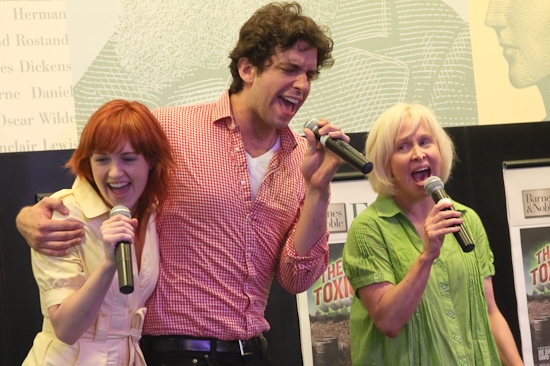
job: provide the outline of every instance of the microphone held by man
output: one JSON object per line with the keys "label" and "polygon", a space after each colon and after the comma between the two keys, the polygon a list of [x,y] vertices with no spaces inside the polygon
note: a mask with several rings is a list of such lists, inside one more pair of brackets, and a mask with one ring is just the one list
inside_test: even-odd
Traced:
{"label": "microphone held by man", "polygon": [[357,170],[364,174],[369,174],[373,168],[373,164],[366,159],[366,157],[346,142],[338,139],[333,139],[327,135],[320,135],[318,130],[319,130],[317,123],[318,119],[314,118],[305,123],[304,128],[310,129],[314,134],[317,140],[324,146],[333,152]]}

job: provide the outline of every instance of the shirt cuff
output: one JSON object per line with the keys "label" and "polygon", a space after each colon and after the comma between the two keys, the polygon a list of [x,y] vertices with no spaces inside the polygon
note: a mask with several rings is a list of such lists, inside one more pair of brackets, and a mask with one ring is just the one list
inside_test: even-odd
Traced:
{"label": "shirt cuff", "polygon": [[286,246],[286,252],[289,258],[290,258],[297,262],[308,261],[314,259],[318,259],[323,257],[327,254],[328,250],[328,242],[329,232],[328,229],[312,248],[308,254],[304,256],[299,256],[296,252],[294,240],[292,243],[293,245]]}
{"label": "shirt cuff", "polygon": [[48,313],[48,308],[52,306],[61,304],[63,300],[69,296],[77,290],[73,288],[61,288],[57,289],[53,289],[43,294],[41,303],[42,307],[42,311],[46,314]]}

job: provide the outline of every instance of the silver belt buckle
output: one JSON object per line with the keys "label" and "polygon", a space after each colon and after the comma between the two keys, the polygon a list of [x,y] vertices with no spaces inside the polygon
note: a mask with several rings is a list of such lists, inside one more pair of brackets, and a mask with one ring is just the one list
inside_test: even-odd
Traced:
{"label": "silver belt buckle", "polygon": [[243,356],[253,354],[253,352],[244,353],[246,352],[244,352],[243,343],[241,340],[238,340],[239,347],[241,356]]}

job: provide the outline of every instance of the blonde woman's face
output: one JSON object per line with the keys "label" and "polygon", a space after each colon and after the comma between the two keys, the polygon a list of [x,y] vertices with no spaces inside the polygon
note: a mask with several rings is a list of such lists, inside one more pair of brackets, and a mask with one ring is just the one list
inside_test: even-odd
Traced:
{"label": "blonde woman's face", "polygon": [[410,122],[405,122],[401,128],[395,140],[392,154],[390,160],[391,171],[394,178],[394,182],[397,192],[395,196],[411,203],[425,198],[427,194],[424,189],[424,183],[427,178],[433,175],[439,176],[441,172],[442,160],[440,151],[432,133],[425,123],[421,123],[416,130],[410,132]]}

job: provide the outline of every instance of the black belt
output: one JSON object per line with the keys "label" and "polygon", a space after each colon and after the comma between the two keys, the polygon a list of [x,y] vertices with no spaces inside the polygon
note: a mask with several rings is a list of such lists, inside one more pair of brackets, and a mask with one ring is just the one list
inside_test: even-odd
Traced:
{"label": "black belt", "polygon": [[214,350],[218,352],[239,353],[243,356],[267,350],[267,342],[263,336],[256,337],[248,340],[226,341],[222,341],[215,339],[201,338],[173,335],[175,336],[144,336],[142,340],[146,343],[148,348],[154,352],[194,351],[195,352],[211,352]]}

